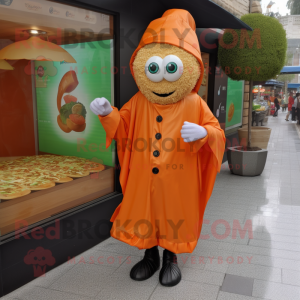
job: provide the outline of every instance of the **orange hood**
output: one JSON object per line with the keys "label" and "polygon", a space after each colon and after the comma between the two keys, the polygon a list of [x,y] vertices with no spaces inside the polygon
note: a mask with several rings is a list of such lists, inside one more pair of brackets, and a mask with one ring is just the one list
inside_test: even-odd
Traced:
{"label": "orange hood", "polygon": [[[199,79],[193,90],[197,93],[201,85],[204,73],[204,67],[201,56],[200,48],[197,36],[195,31],[196,27],[194,19],[188,11],[180,9],[170,9],[165,12],[161,18],[155,20],[150,23],[141,40],[137,48],[134,52],[131,58],[130,62],[130,66],[131,72],[134,78],[133,66],[133,62],[138,51],[144,46],[151,43],[165,43],[173,45],[182,48],[191,54],[196,57],[201,67],[201,74]],[[181,35],[183,38],[180,39]]]}

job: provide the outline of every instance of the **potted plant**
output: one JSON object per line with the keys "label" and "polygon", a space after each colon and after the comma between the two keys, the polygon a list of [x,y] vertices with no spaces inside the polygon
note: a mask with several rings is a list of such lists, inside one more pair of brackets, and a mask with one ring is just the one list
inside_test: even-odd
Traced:
{"label": "potted plant", "polygon": [[[250,97],[248,118],[248,128],[242,128],[238,130],[245,134],[245,139],[247,139],[247,145],[228,148],[228,161],[230,165],[231,173],[246,176],[256,176],[261,174],[264,168],[268,151],[258,147],[257,140],[263,140],[266,147],[272,129],[264,127],[254,127],[251,131],[251,126],[253,95],[253,81],[265,81],[273,78],[280,73],[284,65],[287,48],[287,44],[286,33],[282,26],[277,19],[259,14],[249,14],[244,16],[240,19],[251,27],[254,31],[228,29],[224,32],[223,36],[220,40],[219,55],[220,64],[225,73],[233,80],[245,80],[250,82]],[[250,143],[252,138],[254,143]]]}

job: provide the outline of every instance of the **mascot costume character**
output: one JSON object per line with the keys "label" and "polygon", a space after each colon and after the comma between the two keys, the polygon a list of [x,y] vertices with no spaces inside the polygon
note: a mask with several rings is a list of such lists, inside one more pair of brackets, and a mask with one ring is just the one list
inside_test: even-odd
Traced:
{"label": "mascot costume character", "polygon": [[113,139],[117,140],[119,161],[121,166],[120,181],[123,193],[123,199],[111,218],[112,223],[111,236],[132,246],[145,250],[144,258],[131,268],[130,277],[134,280],[141,281],[149,278],[161,267],[158,246],[164,248],[162,266],[159,276],[160,283],[165,286],[174,286],[180,282],[181,276],[176,254],[192,252],[196,246],[201,230],[206,204],[211,195],[217,172],[220,171],[225,145],[224,133],[216,119],[206,104],[197,93],[203,80],[204,69],[199,45],[195,30],[195,21],[188,11],[177,9],[166,10],[162,17],[151,22],[130,60],[130,68],[139,90],[119,111],[104,98],[97,98],[90,105],[92,112],[99,116],[100,121],[106,132],[106,147],[110,145]]}

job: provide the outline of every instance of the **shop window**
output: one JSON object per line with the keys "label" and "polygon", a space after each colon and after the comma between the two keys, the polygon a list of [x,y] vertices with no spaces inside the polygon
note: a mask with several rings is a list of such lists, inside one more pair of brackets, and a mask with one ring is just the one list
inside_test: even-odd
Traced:
{"label": "shop window", "polygon": [[46,42],[58,45],[77,61],[73,63],[62,60],[57,53],[51,59],[51,49],[49,45],[49,57],[35,54],[31,59],[23,59],[22,52],[17,59],[5,61],[15,69],[11,70],[0,69],[0,237],[15,230],[15,223],[22,221],[24,226],[31,225],[39,221],[47,219],[73,208],[106,196],[115,191],[114,174],[115,159],[114,144],[106,149],[105,132],[97,117],[90,111],[90,103],[97,97],[106,97],[114,106],[114,78],[115,74],[114,57],[113,16],[55,2],[38,0],[33,2],[22,0],[0,2],[0,50],[21,41],[25,47],[30,38],[37,37]]}

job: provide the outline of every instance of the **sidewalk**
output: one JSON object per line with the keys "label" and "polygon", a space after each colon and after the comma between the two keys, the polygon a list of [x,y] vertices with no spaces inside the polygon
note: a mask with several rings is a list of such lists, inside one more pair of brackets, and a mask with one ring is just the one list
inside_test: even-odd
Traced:
{"label": "sidewalk", "polygon": [[[128,299],[137,300],[147,299],[156,300],[178,299],[225,300],[255,300],[259,299],[288,300],[300,299],[300,167],[300,139],[294,123],[285,121],[286,112],[279,111],[278,118],[270,117],[267,126],[272,128],[267,164],[262,176],[252,178],[230,175],[227,162],[222,166],[222,170],[217,178],[213,194],[206,209],[205,218],[210,223],[203,226],[202,235],[209,239],[200,239],[195,251],[191,254],[184,254],[178,257],[183,279],[178,286],[171,288],[162,287],[158,281],[158,272],[146,282],[135,282],[129,278],[129,272],[133,265],[142,257],[144,252],[111,238],[77,257],[73,263],[66,263],[14,292],[0,299],[57,300]],[[238,224],[243,228],[242,235],[237,230],[237,238],[233,238]],[[251,220],[253,225],[253,239],[247,230],[251,229]]]}

